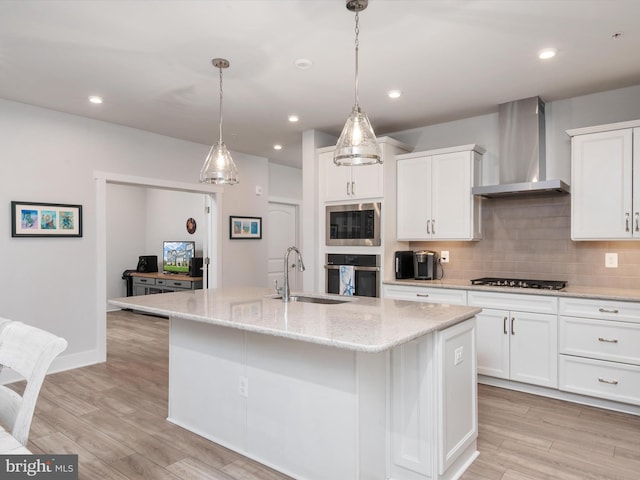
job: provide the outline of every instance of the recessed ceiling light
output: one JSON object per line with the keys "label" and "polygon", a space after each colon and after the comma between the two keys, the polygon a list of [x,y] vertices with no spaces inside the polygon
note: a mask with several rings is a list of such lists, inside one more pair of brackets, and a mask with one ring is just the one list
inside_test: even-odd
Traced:
{"label": "recessed ceiling light", "polygon": [[289,115],[288,120],[290,122],[294,123],[299,121],[299,117],[296,115]]}
{"label": "recessed ceiling light", "polygon": [[400,97],[401,95],[401,91],[399,90],[389,90],[387,94],[389,98],[394,99],[396,99]]}
{"label": "recessed ceiling light", "polygon": [[282,150],[283,146],[280,144],[276,144],[273,146],[274,150]]}
{"label": "recessed ceiling light", "polygon": [[543,60],[553,58],[557,53],[557,49],[553,48],[546,48],[544,49],[539,51],[538,54],[538,58]]}
{"label": "recessed ceiling light", "polygon": [[99,104],[103,103],[103,99],[101,97],[97,96],[89,96],[89,101],[94,104]]}
{"label": "recessed ceiling light", "polygon": [[300,58],[295,61],[295,63],[296,67],[302,70],[304,70],[308,69],[312,67],[313,63],[311,60],[304,58]]}

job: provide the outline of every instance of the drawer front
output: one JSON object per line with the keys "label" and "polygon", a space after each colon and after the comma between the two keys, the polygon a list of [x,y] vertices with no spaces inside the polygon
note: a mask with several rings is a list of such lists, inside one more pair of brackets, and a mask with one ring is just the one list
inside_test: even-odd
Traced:
{"label": "drawer front", "polygon": [[625,321],[629,322],[640,323],[640,302],[631,302],[600,300],[571,298],[561,298],[559,302],[559,314],[566,316],[585,317],[597,319],[603,319]]}
{"label": "drawer front", "polygon": [[559,329],[559,349],[561,353],[578,356],[640,365],[640,324],[636,324],[606,320],[599,320],[560,316]]}
{"label": "drawer front", "polygon": [[560,390],[631,404],[640,405],[640,366],[621,364],[611,362],[575,357],[560,354],[559,373],[559,383]]}
{"label": "drawer front", "polygon": [[525,312],[555,314],[557,313],[558,301],[557,297],[542,295],[514,294],[508,294],[480,291],[468,291],[468,305],[484,308],[521,311]]}
{"label": "drawer front", "polygon": [[166,287],[179,288],[191,288],[192,282],[188,280],[164,280],[164,284]]}
{"label": "drawer front", "polygon": [[145,285],[155,285],[156,283],[156,279],[151,278],[139,277],[133,277],[133,282],[134,284]]}
{"label": "drawer front", "polygon": [[413,286],[407,286],[385,285],[383,290],[385,298],[391,298],[395,299],[417,301],[431,303],[438,303],[456,305],[466,305],[467,299],[467,292],[462,290]]}

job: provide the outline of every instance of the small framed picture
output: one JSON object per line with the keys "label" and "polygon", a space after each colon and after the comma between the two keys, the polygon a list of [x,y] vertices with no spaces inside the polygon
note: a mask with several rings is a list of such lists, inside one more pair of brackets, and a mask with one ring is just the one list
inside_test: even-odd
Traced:
{"label": "small framed picture", "polygon": [[262,217],[230,216],[229,227],[230,234],[230,239],[262,239]]}
{"label": "small framed picture", "polygon": [[11,224],[12,237],[82,237],[82,205],[77,205],[46,203],[11,201]]}

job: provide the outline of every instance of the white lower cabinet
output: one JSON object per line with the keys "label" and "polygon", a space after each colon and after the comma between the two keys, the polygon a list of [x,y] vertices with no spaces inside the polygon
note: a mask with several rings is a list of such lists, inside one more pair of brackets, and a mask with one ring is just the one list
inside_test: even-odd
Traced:
{"label": "white lower cabinet", "polygon": [[584,299],[570,299],[560,299],[559,310],[559,386],[560,390],[621,402],[640,405],[640,307],[637,303]]}
{"label": "white lower cabinet", "polygon": [[407,300],[434,303],[438,303],[454,305],[467,305],[467,294],[466,290],[462,290],[433,287],[428,287],[408,285],[407,286],[401,285],[388,284],[383,286],[383,297],[401,300]]}
{"label": "white lower cabinet", "polygon": [[522,294],[506,294],[470,291],[468,295],[468,305],[482,307],[483,311],[477,315],[477,358],[479,374],[547,387],[558,388],[557,312],[557,298]]}

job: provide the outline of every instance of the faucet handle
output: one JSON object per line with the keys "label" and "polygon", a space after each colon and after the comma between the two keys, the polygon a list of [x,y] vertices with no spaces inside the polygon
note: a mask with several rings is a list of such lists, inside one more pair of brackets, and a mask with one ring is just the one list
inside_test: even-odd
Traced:
{"label": "faucet handle", "polygon": [[278,287],[278,282],[276,278],[274,281],[274,287],[277,294],[282,294],[283,290],[283,288],[282,287]]}

